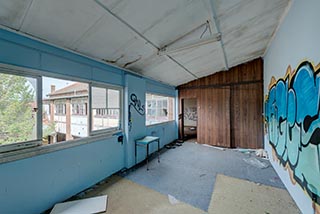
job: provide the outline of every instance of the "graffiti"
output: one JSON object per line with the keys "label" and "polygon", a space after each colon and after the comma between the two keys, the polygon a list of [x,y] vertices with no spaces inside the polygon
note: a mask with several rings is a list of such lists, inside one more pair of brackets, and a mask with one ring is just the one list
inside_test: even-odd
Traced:
{"label": "graffiti", "polygon": [[269,141],[277,158],[283,166],[289,170],[291,178],[294,184],[297,183],[303,188],[317,206],[320,204],[320,119],[319,115],[320,111],[320,66],[314,67],[310,62],[306,61],[299,65],[296,71],[291,71],[290,65],[284,78],[277,81],[273,77],[270,84],[268,94],[265,103],[265,117]]}
{"label": "graffiti", "polygon": [[129,105],[128,119],[128,123],[129,131],[131,131],[132,125],[132,119],[131,110],[131,106],[135,107],[134,108],[137,112],[138,113],[142,116],[145,115],[145,105],[144,105],[140,102],[142,101],[137,98],[136,94],[132,93],[130,96],[130,99],[131,101]]}
{"label": "graffiti", "polygon": [[185,108],[184,113],[184,119],[187,120],[193,121],[197,121],[197,108],[195,107],[188,107],[190,108]]}
{"label": "graffiti", "polygon": [[131,94],[130,97],[131,102],[129,107],[129,109],[132,105],[138,113],[143,116],[145,113],[145,104],[144,106],[141,102],[137,97],[136,94]]}

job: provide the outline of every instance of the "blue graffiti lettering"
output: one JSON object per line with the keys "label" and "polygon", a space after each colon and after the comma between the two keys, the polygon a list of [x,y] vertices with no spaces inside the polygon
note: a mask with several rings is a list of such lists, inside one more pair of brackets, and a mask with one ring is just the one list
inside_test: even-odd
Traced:
{"label": "blue graffiti lettering", "polygon": [[267,98],[265,102],[265,117],[268,132],[269,142],[275,151],[280,162],[284,167],[288,164],[293,173],[293,178],[308,194],[315,203],[320,204],[320,119],[319,115],[320,109],[320,68],[315,69],[311,62],[305,61],[299,66],[294,74],[287,74],[285,79],[280,79],[270,87]]}

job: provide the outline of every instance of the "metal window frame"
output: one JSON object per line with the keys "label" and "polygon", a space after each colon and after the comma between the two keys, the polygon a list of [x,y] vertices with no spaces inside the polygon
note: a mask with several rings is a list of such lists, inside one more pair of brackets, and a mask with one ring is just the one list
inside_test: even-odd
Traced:
{"label": "metal window frame", "polygon": [[[176,108],[176,98],[173,96],[172,96],[165,94],[149,92],[147,91],[145,94],[145,103],[146,101],[145,105],[147,106],[147,94],[159,96],[168,98],[172,98],[173,100],[173,105],[172,109],[173,111],[173,115],[175,114]],[[146,116],[145,119],[145,124],[147,127],[169,122],[175,121],[175,118],[174,118],[170,120],[160,122],[151,124],[147,124],[147,118]],[[149,109],[153,109],[157,110],[157,104],[156,107],[152,107]],[[147,117],[147,108],[146,110],[146,115]]]}
{"label": "metal window frame", "polygon": [[39,75],[32,74],[30,73],[17,70],[14,70],[8,69],[4,67],[0,67],[0,73],[11,75],[33,78],[36,80],[36,99],[35,99],[37,103],[36,122],[36,138],[32,140],[28,141],[20,142],[9,143],[11,144],[0,145],[0,152],[6,152],[18,150],[42,145],[42,124],[37,121],[42,121],[42,77]]}
{"label": "metal window frame", "polygon": [[[33,141],[22,142],[0,146],[0,163],[4,163],[31,157],[56,151],[77,146],[94,142],[98,140],[107,139],[112,138],[115,133],[122,132],[124,128],[123,124],[124,118],[124,100],[123,87],[115,85],[110,85],[106,83],[96,82],[76,77],[53,73],[41,70],[23,67],[2,63],[0,63],[0,72],[8,74],[37,78],[37,102],[38,106],[37,125],[37,139]],[[73,140],[61,142],[55,144],[47,145],[42,145],[42,122],[38,122],[38,121],[42,121],[42,80],[44,77],[68,80],[75,82],[82,82],[88,84],[89,89],[88,104],[88,135],[89,136]],[[112,89],[120,90],[121,95],[120,102],[120,128],[117,130],[100,130],[103,132],[93,133],[89,132],[91,124],[91,91],[91,83],[99,87],[100,86],[108,87]]]}
{"label": "metal window frame", "polygon": [[[124,100],[123,91],[123,87],[109,84],[105,83],[91,82],[89,88],[89,101],[90,105],[89,120],[89,127],[88,125],[89,130],[89,134],[92,136],[100,134],[114,133],[115,132],[123,131],[124,111],[124,104],[123,106]],[[97,130],[93,130],[92,124],[93,122],[93,117],[92,113],[93,109],[91,108],[92,104],[92,87],[97,87],[106,89],[106,94],[107,92],[106,98],[107,106],[108,104],[108,89],[116,90],[119,91],[119,96],[120,94],[119,101],[119,109],[120,117],[119,126],[117,127],[106,128]]]}

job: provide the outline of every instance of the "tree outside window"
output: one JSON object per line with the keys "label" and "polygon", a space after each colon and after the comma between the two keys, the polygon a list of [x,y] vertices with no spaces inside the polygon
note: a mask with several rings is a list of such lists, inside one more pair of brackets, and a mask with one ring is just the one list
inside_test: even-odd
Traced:
{"label": "tree outside window", "polygon": [[33,140],[36,139],[36,113],[37,109],[36,96],[36,79],[32,78],[15,75],[0,73],[0,141],[0,145],[13,143]]}

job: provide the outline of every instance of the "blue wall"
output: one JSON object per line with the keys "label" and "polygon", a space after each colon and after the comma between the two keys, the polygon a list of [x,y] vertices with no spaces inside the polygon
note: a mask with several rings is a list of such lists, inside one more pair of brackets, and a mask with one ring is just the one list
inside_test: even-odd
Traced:
{"label": "blue wall", "polygon": [[[269,95],[265,107],[265,114],[268,125],[268,134],[265,138],[265,148],[271,156],[273,153],[275,159],[271,163],[277,172],[293,198],[303,213],[308,214],[315,213],[314,207],[320,213],[320,158],[319,131],[320,125],[319,118],[319,69],[316,65],[320,62],[320,42],[319,38],[320,30],[318,22],[320,19],[319,7],[320,9],[320,1],[316,0],[307,0],[303,1],[293,0],[291,7],[288,13],[275,36],[264,58],[264,91],[265,95]],[[274,78],[271,83],[272,76]]]}
{"label": "blue wall", "polygon": [[[135,144],[134,140],[142,137],[146,135],[145,117],[145,101],[146,83],[145,79],[139,77],[135,77],[130,75],[126,75],[125,79],[126,87],[126,93],[128,97],[124,100],[127,100],[126,107],[127,108],[125,117],[128,118],[131,111],[131,125],[125,123],[127,132],[126,131],[126,136],[128,140],[126,143],[126,167],[128,168],[132,167],[135,163],[135,157],[133,152],[135,148]],[[142,112],[135,110],[139,107],[142,111]],[[133,95],[135,95],[135,99],[131,99]],[[131,105],[135,105],[136,103],[136,108],[134,107]],[[134,102],[136,99],[137,103]]]}
{"label": "blue wall", "polygon": [[[126,167],[134,166],[134,140],[145,135],[153,135],[161,137],[161,147],[177,138],[177,125],[175,121],[148,127],[145,126],[145,117],[138,114],[132,108],[132,127],[129,133],[128,128],[128,106],[130,102],[130,94],[135,93],[143,105],[145,104],[145,93],[149,92],[166,95],[177,96],[174,87],[131,74],[122,69],[93,60],[76,54],[29,38],[15,33],[0,29],[0,63],[41,71],[44,75],[57,74],[62,76],[79,78],[85,81],[95,81],[123,86],[124,90],[125,142],[121,144],[117,142],[117,138],[113,137],[82,145],[12,162],[0,164],[0,213],[40,213],[57,203],[66,199],[112,174]],[[139,150],[138,160],[141,161],[145,155],[144,151]],[[154,146],[151,151],[155,151]]]}
{"label": "blue wall", "polygon": [[0,169],[1,186],[0,191],[0,213],[39,213],[51,207],[57,202],[64,200],[77,193],[83,189],[87,188],[106,177],[116,172],[124,166],[124,158],[123,145],[116,142],[116,137],[113,138],[79,146],[22,160],[1,164]]}

